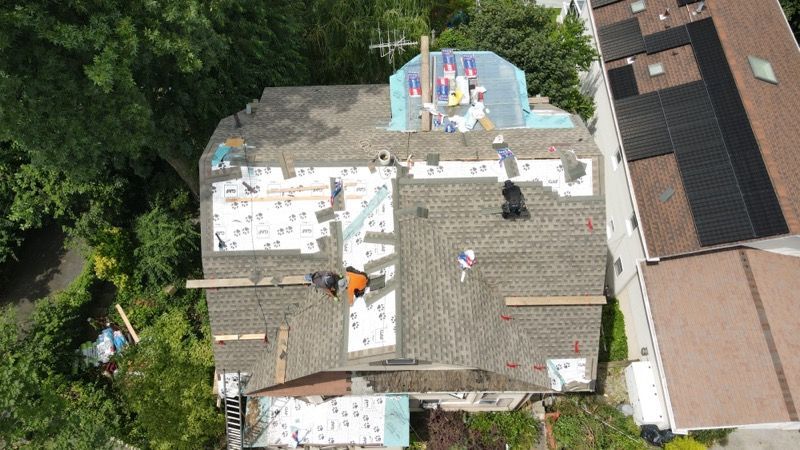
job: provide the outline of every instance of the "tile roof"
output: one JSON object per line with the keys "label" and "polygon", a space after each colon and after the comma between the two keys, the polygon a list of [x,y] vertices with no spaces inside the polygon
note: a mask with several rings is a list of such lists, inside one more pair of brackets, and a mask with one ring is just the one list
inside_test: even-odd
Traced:
{"label": "tile roof", "polygon": [[795,403],[800,389],[800,364],[796,356],[800,343],[796,330],[800,327],[800,304],[796,300],[800,285],[800,258],[781,255],[758,250],[731,250],[666,260],[642,267],[675,423],[678,429],[729,427],[748,424],[798,421]]}
{"label": "tile roof", "polygon": [[[398,297],[397,344],[382,354],[367,354],[358,360],[347,354],[347,306],[335,303],[306,287],[223,288],[209,291],[208,299],[213,334],[266,332],[270,342],[238,341],[214,346],[218,369],[251,371],[248,391],[274,386],[277,327],[285,320],[290,324],[286,380],[293,380],[319,372],[355,367],[377,360],[407,356],[438,363],[480,368],[539,386],[549,386],[545,372],[508,368],[505,363],[538,364],[553,356],[597,358],[600,314],[571,313],[570,306],[557,311],[562,319],[509,323],[501,320],[504,295],[596,295],[602,293],[605,274],[605,224],[600,153],[583,125],[568,129],[514,129],[501,131],[518,159],[554,158],[549,146],[573,149],[579,157],[593,159],[591,197],[560,197],[539,183],[519,183],[534,218],[509,224],[485,210],[498,210],[502,200],[498,180],[426,180],[401,177],[396,184],[396,208],[424,206],[430,218],[395,215],[397,282],[389,281],[386,289],[395,289]],[[200,161],[203,266],[206,278],[289,276],[320,270],[341,270],[341,244],[335,232],[319,241],[321,252],[308,254],[287,250],[215,251],[211,183],[241,178],[239,166],[211,171],[216,145],[230,137],[241,136],[247,141],[247,164],[278,166],[281,153],[290,154],[296,165],[365,165],[379,149],[387,149],[403,162],[413,153],[418,161],[435,152],[440,160],[497,160],[491,143],[497,133],[474,131],[461,136],[437,132],[412,134],[385,131],[390,105],[387,85],[266,88],[254,115],[239,114],[240,129],[230,117],[221,121]],[[477,251],[479,263],[461,284],[455,256],[467,244]],[[573,340],[581,340],[581,356],[570,352]],[[536,325],[531,335],[523,324]],[[570,326],[569,337],[560,333]],[[458,220],[465,213],[471,220]]]}
{"label": "tile roof", "polygon": [[[727,1],[706,1],[709,10],[713,17],[729,65],[783,211],[792,234],[800,234],[800,161],[797,151],[800,146],[800,130],[789,123],[791,118],[800,117],[800,51],[778,3],[774,2],[754,2],[745,0]],[[766,59],[770,62],[779,81],[776,85],[759,80],[754,77],[747,60],[750,55]]]}
{"label": "tile roof", "polygon": [[[646,10],[634,15],[628,2],[615,2],[605,5],[594,4],[593,14],[599,30],[622,26],[637,20],[646,49],[635,55],[635,62],[629,66],[619,55],[606,55],[607,67],[614,90],[620,129],[629,166],[637,165],[639,170],[631,170],[631,179],[640,210],[648,210],[658,224],[648,227],[643,212],[642,223],[651,256],[666,256],[673,253],[653,253],[654,249],[692,251],[721,244],[780,235],[799,228],[797,212],[800,190],[793,187],[798,161],[795,150],[800,142],[800,131],[781,125],[800,100],[800,83],[797,76],[788,76],[786,82],[775,85],[754,79],[746,61],[747,55],[770,55],[789,74],[796,73],[798,64],[784,64],[788,61],[800,61],[800,54],[777,4],[763,5],[743,0],[723,1],[709,0],[705,10],[696,15],[696,7],[675,8],[674,0],[649,0]],[[642,169],[646,166],[657,171],[669,172],[669,167],[656,167],[656,161],[678,162],[671,185],[681,185],[679,192],[687,196],[689,208],[671,209],[672,216],[655,216],[663,208],[659,205],[645,205],[640,195],[655,178],[668,183],[663,173],[646,174]],[[660,229],[662,224],[688,221],[697,239],[690,248],[684,234],[676,233],[648,234],[648,229]],[[665,74],[651,77],[647,66],[661,63]],[[600,46],[605,51],[605,34],[598,31]],[[770,43],[777,35],[781,43],[774,48]],[[682,241],[675,243],[659,241],[673,237]],[[671,13],[665,18],[659,18],[668,7]],[[646,164],[638,161],[650,158],[657,159]],[[674,217],[676,213],[688,214],[685,218]],[[674,152],[675,157],[660,156]],[[633,68],[633,83],[629,72]],[[769,96],[775,101],[764,101]]]}

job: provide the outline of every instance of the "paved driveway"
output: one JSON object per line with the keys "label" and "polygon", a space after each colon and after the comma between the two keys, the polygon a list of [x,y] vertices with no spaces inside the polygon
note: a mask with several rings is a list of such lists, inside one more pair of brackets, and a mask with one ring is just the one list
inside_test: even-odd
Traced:
{"label": "paved driveway", "polygon": [[719,445],[715,445],[711,450],[785,450],[800,449],[800,432],[796,431],[751,430],[736,430],[729,436],[727,445],[723,446]]}

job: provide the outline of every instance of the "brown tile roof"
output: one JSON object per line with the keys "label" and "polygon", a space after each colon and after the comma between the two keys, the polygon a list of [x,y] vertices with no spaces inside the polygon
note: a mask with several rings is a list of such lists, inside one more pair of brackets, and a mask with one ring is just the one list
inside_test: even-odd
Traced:
{"label": "brown tile roof", "polygon": [[[673,255],[698,250],[700,245],[674,154],[669,154],[635,161],[629,163],[630,176],[634,183],[637,204],[641,218],[640,223],[645,234],[649,253],[653,255]],[[664,203],[660,198],[663,192],[670,188],[674,190],[672,197]]]}
{"label": "brown tile roof", "polygon": [[796,332],[800,324],[800,304],[796,300],[796,292],[800,291],[800,259],[756,250],[731,250],[662,261],[658,264],[642,267],[676,427],[682,429],[724,427],[747,424],[798,421],[792,391],[800,401],[800,363],[796,357],[800,344],[800,337]]}
{"label": "brown tile roof", "polygon": [[[593,15],[598,28],[636,17],[644,37],[672,27],[712,17],[743,104],[790,232],[800,234],[800,158],[797,151],[800,146],[800,132],[791,122],[791,118],[800,116],[800,52],[777,2],[755,2],[748,0],[706,0],[707,9],[693,16],[696,5],[677,7],[675,0],[648,0],[645,11],[633,15],[628,1],[614,3],[594,9]],[[685,200],[666,208],[653,202],[653,190],[664,184],[674,185],[677,196],[685,197],[681,176],[675,165],[674,156],[666,157],[660,156],[654,161],[636,161],[631,164],[630,176],[641,213],[641,222],[650,254],[654,256],[665,256],[702,249],[697,234],[692,213]],[[642,94],[702,79],[691,44],[653,54],[638,53],[633,68],[639,93]],[[747,60],[748,55],[761,57],[771,62],[779,80],[778,86],[754,78]],[[647,65],[660,61],[664,65],[665,75],[649,77]],[[608,70],[624,66],[627,62],[622,59],[605,63]],[[670,7],[670,18],[662,22],[657,16]]]}
{"label": "brown tile roof", "polygon": [[[800,234],[800,132],[795,122],[800,115],[800,51],[780,9],[777,1],[764,2],[748,0],[707,1],[743,102],[791,233]],[[778,80],[777,86],[757,79],[753,75],[747,59],[749,55],[768,60],[771,64]]]}
{"label": "brown tile roof", "polygon": [[[691,46],[686,45],[658,53],[637,55],[636,61],[633,65],[637,86],[640,94],[651,92],[669,87],[700,80],[701,76]],[[657,63],[662,63],[665,73],[654,77],[649,75],[648,66]],[[626,59],[620,59],[606,64],[606,68],[609,70],[627,65]]]}
{"label": "brown tile roof", "polygon": [[[634,17],[638,18],[641,29],[643,35],[646,35],[663,31],[669,28],[684,24],[698,18],[692,15],[686,8],[678,8],[675,0],[646,0],[646,10],[639,13],[633,14],[630,5],[632,1],[624,1],[615,3],[594,9],[593,13],[597,26],[600,27],[629,19]],[[663,21],[659,19],[659,15],[664,13],[668,7],[671,13],[668,18]]]}

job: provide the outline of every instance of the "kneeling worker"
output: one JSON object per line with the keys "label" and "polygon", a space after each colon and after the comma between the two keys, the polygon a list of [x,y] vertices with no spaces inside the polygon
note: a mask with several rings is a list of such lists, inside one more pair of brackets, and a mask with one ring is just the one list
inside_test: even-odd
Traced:
{"label": "kneeling worker", "polygon": [[345,278],[340,279],[338,284],[340,289],[347,289],[347,298],[350,305],[354,304],[355,297],[360,297],[364,295],[370,279],[366,273],[359,271],[349,265],[346,269]]}
{"label": "kneeling worker", "polygon": [[318,288],[322,289],[327,294],[335,299],[338,299],[336,289],[341,277],[335,273],[330,271],[320,271],[305,275],[305,280]]}

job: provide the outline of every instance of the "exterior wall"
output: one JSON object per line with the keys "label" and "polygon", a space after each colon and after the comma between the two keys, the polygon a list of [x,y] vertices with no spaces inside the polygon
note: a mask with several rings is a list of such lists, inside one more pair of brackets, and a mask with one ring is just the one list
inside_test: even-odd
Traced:
{"label": "exterior wall", "polygon": [[[605,157],[605,174],[604,183],[606,198],[606,215],[608,221],[614,220],[613,232],[608,223],[608,262],[607,272],[608,294],[618,298],[624,317],[629,350],[628,359],[650,361],[656,371],[655,380],[662,380],[656,350],[654,346],[643,286],[639,274],[639,263],[648,258],[641,226],[629,232],[627,223],[633,215],[641,223],[640,216],[633,194],[618,128],[603,65],[600,61],[595,61],[587,74],[582,74],[582,89],[595,98],[596,112],[588,125],[599,148]],[[587,32],[594,39],[596,28],[588,3],[581,12],[581,17],[585,20]],[[662,385],[657,383],[657,391],[666,416],[667,406]],[[618,276],[615,272],[614,263],[618,258],[622,262],[623,270]],[[616,155],[619,150],[624,155],[618,164]],[[620,2],[627,7],[627,2]]]}
{"label": "exterior wall", "polygon": [[[477,392],[459,393],[453,392],[451,393],[409,393],[410,407],[411,411],[420,411],[425,409],[421,407],[423,401],[435,403],[438,402],[438,407],[443,410],[452,411],[456,410],[473,412],[482,411],[511,411],[516,409],[528,399],[533,394],[522,392]],[[499,399],[507,400],[507,405],[502,406],[482,404],[479,402],[486,396],[495,397]],[[467,395],[463,399],[456,396]]]}

